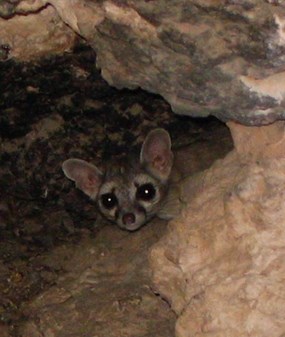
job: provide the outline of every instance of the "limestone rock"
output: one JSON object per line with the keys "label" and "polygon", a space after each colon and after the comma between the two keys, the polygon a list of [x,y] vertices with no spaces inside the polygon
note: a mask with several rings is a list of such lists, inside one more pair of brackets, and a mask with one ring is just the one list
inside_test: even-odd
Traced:
{"label": "limestone rock", "polygon": [[[97,52],[97,66],[102,69],[102,75],[110,84],[119,88],[140,88],[162,95],[171,105],[175,112],[193,116],[203,116],[214,115],[225,121],[233,120],[252,125],[267,124],[284,117],[284,100],[285,90],[284,81],[285,7],[283,1],[255,0],[234,1],[184,0],[160,1],[128,0],[83,1],[79,0],[3,0],[0,7],[0,55],[5,53],[8,47],[11,56],[27,59],[43,53],[39,51],[62,51],[70,47],[72,39],[71,29],[89,42]],[[42,22],[44,13],[49,13],[48,25]],[[33,22],[28,26],[22,23],[26,20]],[[58,16],[62,21],[62,27],[58,21]],[[27,49],[32,50],[35,54],[29,53]]]}
{"label": "limestone rock", "polygon": [[[36,13],[32,13],[28,15],[16,15],[8,19],[2,18],[0,16],[0,59],[5,59],[13,57],[23,60],[30,60],[45,56],[50,53],[61,53],[69,49],[73,46],[76,36],[74,32],[62,21],[53,7],[49,6]],[[0,14],[2,9],[0,5]]]}
{"label": "limestone rock", "polygon": [[190,202],[180,218],[170,224],[168,232],[151,251],[150,257],[156,289],[171,305],[179,317],[176,326],[176,337],[213,336],[281,337],[285,331],[285,263],[285,222],[284,218],[285,192],[285,125],[283,121],[273,125],[253,128],[230,123],[236,149],[224,159],[217,161],[210,169],[205,171],[197,178],[190,178],[184,188],[186,201]]}
{"label": "limestone rock", "polygon": [[74,336],[83,337],[149,337],[153,336],[162,337],[172,337],[174,333],[174,324],[175,316],[166,303],[153,293],[150,287],[150,274],[147,259],[148,248],[159,238],[166,224],[158,221],[152,226],[147,226],[139,232],[131,234],[120,230],[114,226],[106,226],[94,240],[86,240],[74,249],[74,245],[65,247],[60,247],[54,251],[54,257],[50,259],[51,263],[60,262],[65,273],[57,282],[55,286],[39,295],[36,299],[26,304],[23,309],[28,321],[20,328],[19,335],[26,337],[46,336],[44,337],[66,337]]}

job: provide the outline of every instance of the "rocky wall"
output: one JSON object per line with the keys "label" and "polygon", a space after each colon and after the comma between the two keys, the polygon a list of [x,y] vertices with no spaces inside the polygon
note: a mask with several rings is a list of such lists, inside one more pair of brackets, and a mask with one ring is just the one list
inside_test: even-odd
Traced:
{"label": "rocky wall", "polygon": [[[18,59],[24,61],[35,60],[39,58],[47,56],[51,53],[55,53],[59,54],[72,49],[76,36],[73,31],[60,18],[55,9],[51,6],[48,6],[39,11],[28,15],[20,14],[6,18],[0,17],[0,61],[6,61],[12,58]],[[0,5],[0,11],[3,16],[3,8],[2,8],[4,1]]]}
{"label": "rocky wall", "polygon": [[[284,100],[285,87],[284,56],[285,7],[283,1],[257,0],[192,0],[153,1],[139,0],[88,1],[70,0],[3,0],[0,5],[0,50],[2,59],[17,58],[27,60],[53,52],[69,50],[77,35],[85,39],[97,52],[97,67],[101,68],[103,77],[116,88],[141,88],[161,95],[169,102],[176,113],[198,116],[214,115],[229,123],[236,148],[224,159],[217,162],[208,170],[186,180],[183,185],[181,198],[187,206],[180,218],[170,223],[167,233],[151,251],[150,259],[155,287],[161,296],[166,299],[179,317],[176,326],[176,337],[229,337],[280,337],[285,335],[285,285],[285,243],[284,203],[285,193],[284,122],[278,120],[285,117]],[[75,307],[72,298],[67,313]],[[49,297],[43,308],[49,307]],[[34,313],[36,321],[38,307]],[[253,126],[243,126],[235,122]]]}
{"label": "rocky wall", "polygon": [[251,128],[233,123],[229,123],[236,149],[197,177],[191,178],[184,183],[184,197],[188,204],[180,219],[171,222],[168,228],[168,232],[151,251],[150,258],[155,286],[157,290],[171,305],[179,317],[176,326],[176,337],[219,337],[223,336],[240,337],[282,337],[285,332],[285,263],[285,222],[284,218],[285,206],[285,136],[284,121],[268,126]]}
{"label": "rocky wall", "polygon": [[[1,25],[0,36],[2,55],[7,56],[7,49],[10,56],[27,59],[39,55],[42,48],[47,52],[63,51],[72,45],[71,32],[85,39],[97,52],[97,67],[101,68],[103,77],[112,85],[121,88],[141,88],[161,95],[169,102],[176,113],[194,116],[207,116],[211,114],[225,121],[234,120],[251,125],[267,124],[284,117],[284,94],[285,90],[284,55],[284,42],[285,9],[283,1],[259,0],[228,1],[168,0],[151,1],[139,0],[88,1],[70,0],[3,0],[0,6]],[[33,16],[33,24],[28,27],[22,24],[22,20],[29,20]],[[48,13],[49,22],[44,27],[42,22],[44,13]],[[26,41],[29,49],[34,53],[27,53]],[[58,24],[58,16],[63,21]]]}

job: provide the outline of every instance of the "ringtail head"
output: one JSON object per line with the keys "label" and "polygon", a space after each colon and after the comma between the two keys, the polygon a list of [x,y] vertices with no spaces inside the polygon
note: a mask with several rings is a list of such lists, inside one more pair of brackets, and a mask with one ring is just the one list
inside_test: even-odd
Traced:
{"label": "ringtail head", "polygon": [[155,129],[148,134],[141,148],[140,157],[136,160],[125,161],[107,165],[105,170],[101,170],[92,164],[80,159],[71,158],[65,161],[62,166],[63,171],[67,178],[71,179],[76,183],[76,187],[80,189],[92,199],[96,201],[100,211],[106,218],[115,223],[120,227],[133,232],[142,226],[158,213],[162,206],[168,192],[169,179],[173,163],[173,154],[171,150],[171,140],[168,132],[163,129]]}

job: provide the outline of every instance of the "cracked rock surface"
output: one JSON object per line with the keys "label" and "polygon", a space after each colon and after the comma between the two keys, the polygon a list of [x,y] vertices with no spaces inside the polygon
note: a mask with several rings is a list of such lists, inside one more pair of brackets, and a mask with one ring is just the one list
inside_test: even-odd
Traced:
{"label": "cracked rock surface", "polygon": [[179,317],[176,324],[176,337],[185,337],[227,336],[236,337],[242,336],[257,337],[279,337],[284,335],[285,327],[285,288],[284,284],[285,272],[284,256],[285,252],[284,192],[285,188],[285,180],[284,121],[268,126],[252,128],[230,123],[235,146],[235,150],[196,177],[190,177],[188,182],[184,186],[185,195],[188,205],[180,218],[170,223],[167,233],[152,249],[150,257],[156,289],[169,302]]}
{"label": "cracked rock surface", "polygon": [[41,0],[33,1],[24,0],[20,1],[3,1],[0,10],[0,57],[15,57],[27,59],[52,52],[61,52],[70,48],[74,41],[76,34],[84,38],[93,47],[97,54],[97,64],[108,83],[118,88],[142,88],[150,92],[159,94],[167,100],[175,113],[201,117],[213,115],[225,121],[233,120],[250,125],[262,125],[284,118],[284,61],[284,26],[285,8],[282,1],[255,0],[235,1],[193,1],[179,0],[167,1],[123,0],[117,1]]}

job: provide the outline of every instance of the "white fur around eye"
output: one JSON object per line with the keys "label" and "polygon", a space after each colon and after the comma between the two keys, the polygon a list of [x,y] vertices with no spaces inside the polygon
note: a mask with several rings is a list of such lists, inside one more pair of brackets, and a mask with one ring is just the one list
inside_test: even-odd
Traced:
{"label": "white fur around eye", "polygon": [[142,174],[138,174],[135,178],[134,184],[141,185],[149,183],[153,185],[155,188],[157,185],[156,180],[149,176],[149,175],[141,173]]}
{"label": "white fur around eye", "polygon": [[105,207],[104,206],[102,203],[101,196],[105,194],[111,193],[115,190],[117,185],[116,186],[115,182],[112,181],[110,182],[103,183],[100,189],[98,196],[97,202],[102,213],[104,214],[106,218],[112,221],[115,219],[115,213],[117,209],[117,206],[109,209]]}
{"label": "white fur around eye", "polygon": [[107,183],[103,183],[100,189],[99,194],[100,195],[108,193],[112,193],[112,191],[116,189],[117,185],[116,186],[115,182],[105,182]]}
{"label": "white fur around eye", "polygon": [[[160,195],[159,188],[156,181],[149,176],[150,175],[141,174],[137,175],[135,180],[133,183],[131,190],[131,199],[139,202],[147,210],[160,201]],[[154,198],[148,201],[140,200],[136,200],[137,186],[141,186],[146,184],[150,184],[154,187],[156,192]]]}

